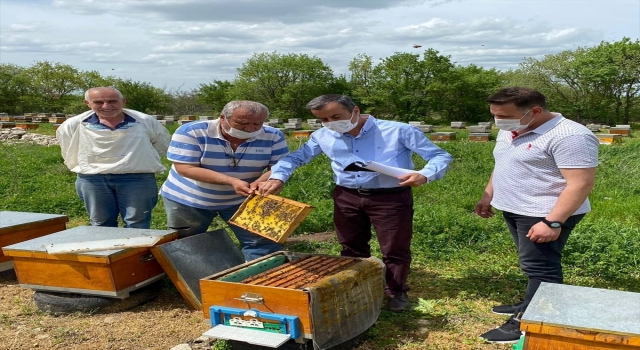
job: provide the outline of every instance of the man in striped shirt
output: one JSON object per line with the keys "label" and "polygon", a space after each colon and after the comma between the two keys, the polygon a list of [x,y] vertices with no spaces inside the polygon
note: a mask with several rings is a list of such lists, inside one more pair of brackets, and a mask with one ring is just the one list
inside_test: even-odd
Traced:
{"label": "man in striped shirt", "polygon": [[[180,238],[206,232],[214,218],[219,215],[226,223],[232,217],[246,197],[256,190],[259,182],[268,179],[271,166],[289,153],[284,135],[277,129],[262,125],[269,115],[267,107],[260,103],[251,101],[232,101],[223,107],[219,120],[203,121],[188,123],[177,129],[172,138],[166,157],[173,162],[169,175],[160,192],[163,198],[169,227],[178,231]],[[246,262],[282,249],[281,245],[270,240],[233,225],[229,226],[239,240]]]}

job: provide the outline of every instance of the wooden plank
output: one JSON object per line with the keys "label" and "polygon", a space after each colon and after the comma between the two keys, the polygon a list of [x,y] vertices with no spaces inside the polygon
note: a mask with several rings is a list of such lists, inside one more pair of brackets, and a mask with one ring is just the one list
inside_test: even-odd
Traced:
{"label": "wooden plank", "polygon": [[[526,338],[536,338],[535,342],[546,343],[558,343],[556,344],[568,343],[575,344],[582,347],[584,343],[590,346],[583,349],[599,349],[591,346],[602,346],[602,349],[628,349],[621,346],[624,346],[633,349],[640,349],[640,335],[616,334],[594,331],[584,330],[540,324],[531,324],[523,321],[520,328],[526,332]],[[555,348],[541,348],[539,349],[556,349]],[[574,349],[582,349],[581,347],[577,347]],[[575,348],[566,348],[570,350]]]}
{"label": "wooden plank", "polygon": [[[24,222],[19,224],[8,226],[0,226],[0,239],[3,239],[4,235],[11,234],[9,233],[28,231],[34,229],[41,228],[49,226],[54,226],[59,227],[61,223],[65,228],[66,230],[66,224],[70,219],[66,216],[61,215],[45,219],[42,219],[30,222]],[[0,212],[4,216],[10,215],[14,212]],[[34,214],[34,218],[39,215],[36,213],[19,213],[28,216],[28,214]],[[49,233],[56,232],[58,231],[52,231]]]}
{"label": "wooden plank", "polygon": [[[45,236],[55,232],[64,231],[67,227],[66,222],[70,220],[65,217],[66,221],[58,220],[54,220],[58,222],[47,222],[46,225],[38,224],[40,225],[35,224],[21,225],[23,229],[13,229],[16,227],[10,227],[1,234],[0,235],[0,247],[5,247],[39,237]],[[0,251],[0,258],[4,255],[2,251]]]}
{"label": "wooden plank", "polygon": [[154,255],[165,272],[179,292],[185,300],[188,306],[195,310],[199,310],[202,309],[202,305],[200,301],[193,293],[190,288],[188,288],[186,281],[177,273],[177,269],[167,257],[162,250],[157,247],[152,247],[151,250],[152,254]]}
{"label": "wooden plank", "polygon": [[545,334],[526,333],[523,350],[636,350],[640,349],[638,346],[613,343],[605,343],[597,341],[591,341],[579,339],[562,337]]}
{"label": "wooden plank", "polygon": [[[264,312],[285,314],[299,317],[305,334],[311,334],[312,327],[310,315],[309,296],[307,292],[299,290],[277,288],[265,286],[246,285],[230,282],[201,279],[202,308],[205,318],[210,319],[209,308],[214,305],[246,309],[251,308]],[[255,293],[261,295],[264,300],[264,304],[249,304],[243,301],[235,299],[241,297],[243,293]]]}
{"label": "wooden plank", "polygon": [[243,267],[238,270],[223,277],[219,279],[223,281],[234,282],[240,282],[250,277],[268,270],[275,267],[282,265],[286,261],[286,257],[283,255],[277,255],[266,260],[258,262],[249,266]]}
{"label": "wooden plank", "polygon": [[69,261],[62,262],[54,260],[14,257],[14,267],[18,280],[21,284],[25,284],[74,288],[91,290],[112,291],[117,291],[111,277],[111,270],[108,264],[89,264],[81,262]]}
{"label": "wooden plank", "polygon": [[146,280],[163,273],[163,269],[148,248],[145,250],[139,251],[135,254],[130,256],[125,259],[121,259],[112,263],[110,267],[111,271],[111,275],[116,291],[124,289]]}

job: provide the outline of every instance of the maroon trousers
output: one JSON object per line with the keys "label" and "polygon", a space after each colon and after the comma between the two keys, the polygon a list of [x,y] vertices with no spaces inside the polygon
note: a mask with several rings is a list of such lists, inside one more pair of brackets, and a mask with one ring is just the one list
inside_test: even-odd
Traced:
{"label": "maroon trousers", "polygon": [[386,267],[386,282],[385,293],[390,296],[398,295],[409,290],[407,280],[410,268],[411,256],[410,246],[413,232],[413,198],[411,188],[407,187],[395,192],[361,192],[357,190],[336,186],[333,193],[334,207],[334,222],[338,240],[342,247],[341,255],[353,257],[371,257],[371,251],[369,243],[372,237],[371,228],[373,224],[382,254],[382,259]]}

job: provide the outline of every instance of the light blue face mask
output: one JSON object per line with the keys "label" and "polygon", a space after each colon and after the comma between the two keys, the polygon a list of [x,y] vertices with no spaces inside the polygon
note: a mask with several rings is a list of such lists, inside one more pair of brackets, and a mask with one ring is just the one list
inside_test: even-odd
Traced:
{"label": "light blue face mask", "polygon": [[225,133],[232,137],[240,139],[247,139],[255,137],[259,135],[263,132],[263,128],[262,127],[259,129],[253,132],[247,132],[231,127],[231,125],[225,120],[229,126],[230,129],[228,130],[223,129]]}
{"label": "light blue face mask", "polygon": [[502,119],[494,118],[496,127],[502,130],[509,131],[516,131],[524,129],[528,127],[534,119],[533,119],[527,124],[521,124],[520,122],[531,110],[530,108],[521,118],[516,120],[512,119]]}
{"label": "light blue face mask", "polygon": [[346,133],[354,129],[357,125],[357,117],[355,122],[350,121],[354,118],[355,108],[352,112],[352,117],[348,120],[341,120],[329,122],[322,123],[323,126],[333,131],[335,131],[341,133]]}

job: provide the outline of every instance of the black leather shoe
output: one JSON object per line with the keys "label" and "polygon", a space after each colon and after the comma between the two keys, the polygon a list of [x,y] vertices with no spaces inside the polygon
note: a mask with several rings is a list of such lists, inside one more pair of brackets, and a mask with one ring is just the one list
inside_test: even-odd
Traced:
{"label": "black leather shoe", "polygon": [[409,301],[408,296],[406,292],[403,292],[402,294],[394,296],[394,297],[390,299],[387,303],[387,308],[389,311],[396,312],[400,312],[408,310],[411,308],[411,304]]}

